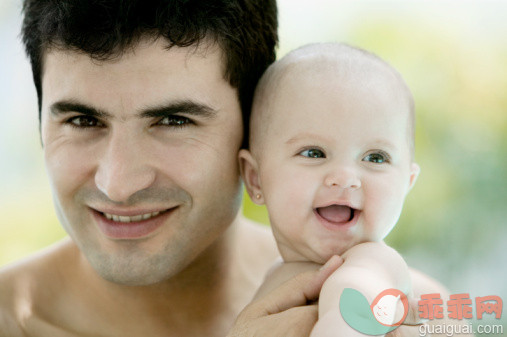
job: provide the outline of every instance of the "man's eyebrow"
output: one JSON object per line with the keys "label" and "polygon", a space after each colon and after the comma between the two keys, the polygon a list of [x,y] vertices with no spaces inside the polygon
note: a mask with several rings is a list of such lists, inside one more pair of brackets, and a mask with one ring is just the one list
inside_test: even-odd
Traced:
{"label": "man's eyebrow", "polygon": [[100,118],[104,118],[111,117],[111,115],[104,111],[82,103],[72,100],[65,100],[63,101],[59,101],[54,103],[50,106],[50,110],[53,115],[65,114],[75,112],[83,114],[89,116]]}
{"label": "man's eyebrow", "polygon": [[210,106],[204,104],[198,103],[191,101],[177,101],[157,106],[148,108],[143,110],[139,115],[140,117],[149,118],[160,117],[164,117],[170,115],[179,114],[183,114],[197,116],[201,116],[207,118],[214,118],[218,112]]}

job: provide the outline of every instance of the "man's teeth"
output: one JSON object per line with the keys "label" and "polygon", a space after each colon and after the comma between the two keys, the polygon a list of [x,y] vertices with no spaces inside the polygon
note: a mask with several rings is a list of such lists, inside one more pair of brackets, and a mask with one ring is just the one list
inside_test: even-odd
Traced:
{"label": "man's teeth", "polygon": [[104,212],[105,217],[109,220],[112,220],[118,222],[125,222],[123,223],[135,222],[149,219],[160,214],[159,210],[156,212],[149,213],[133,216],[122,216],[105,213]]}

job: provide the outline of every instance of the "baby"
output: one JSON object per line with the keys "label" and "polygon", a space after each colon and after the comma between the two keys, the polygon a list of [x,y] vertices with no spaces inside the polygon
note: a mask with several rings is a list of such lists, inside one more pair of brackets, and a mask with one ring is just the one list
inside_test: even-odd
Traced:
{"label": "baby", "polygon": [[[394,288],[406,294],[411,292],[411,279],[408,267],[397,252],[382,242],[399,218],[406,195],[414,184],[420,169],[414,161],[414,111],[412,95],[398,72],[379,58],[365,51],[341,44],[315,44],[299,48],[271,66],[260,81],[255,97],[251,122],[250,151],[241,150],[239,155],[242,174],[250,197],[256,204],[266,204],[272,229],[284,262],[274,267],[257,296],[261,296],[300,271],[315,265],[324,263],[334,255],[341,255],[345,263],[324,283],[319,300],[319,319],[311,336],[332,336],[339,332],[344,336],[365,336],[351,328],[343,320],[339,310],[340,297],[345,288],[354,288],[364,295],[370,303],[376,295],[387,289]],[[403,314],[403,307],[399,302],[396,313],[387,319],[377,318],[383,324],[396,322]]]}

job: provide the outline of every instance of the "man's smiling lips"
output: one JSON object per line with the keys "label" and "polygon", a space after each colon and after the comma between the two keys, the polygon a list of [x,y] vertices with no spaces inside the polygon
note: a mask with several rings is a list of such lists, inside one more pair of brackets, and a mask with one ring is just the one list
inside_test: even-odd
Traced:
{"label": "man's smiling lips", "polygon": [[105,210],[99,210],[91,208],[93,216],[100,231],[106,236],[112,239],[137,239],[146,237],[163,225],[166,220],[178,207],[177,206],[169,209],[128,211],[122,210],[115,210],[111,209]]}
{"label": "man's smiling lips", "polygon": [[147,220],[160,214],[162,212],[158,211],[154,211],[156,212],[150,212],[133,216],[129,216],[119,215],[107,213],[104,212],[103,215],[109,220],[113,220],[113,221],[126,223],[142,221],[143,220]]}

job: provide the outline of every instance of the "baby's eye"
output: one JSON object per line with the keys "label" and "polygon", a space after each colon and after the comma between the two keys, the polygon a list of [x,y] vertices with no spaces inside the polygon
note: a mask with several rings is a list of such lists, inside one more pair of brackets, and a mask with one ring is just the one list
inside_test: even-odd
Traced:
{"label": "baby's eye", "polygon": [[85,115],[79,115],[81,116],[76,116],[72,117],[65,121],[65,123],[77,128],[85,128],[102,127],[105,125],[104,124],[94,117]]}
{"label": "baby's eye", "polygon": [[378,164],[388,163],[390,162],[390,158],[388,154],[382,151],[377,152],[371,153],[364,157],[362,160],[365,161]]}
{"label": "baby's eye", "polygon": [[314,148],[310,148],[312,149],[306,149],[299,153],[299,155],[310,158],[326,158],[326,156],[324,152],[322,150]]}
{"label": "baby's eye", "polygon": [[163,118],[156,124],[159,125],[168,126],[183,127],[189,124],[193,124],[193,121],[186,117],[177,115],[171,115]]}

